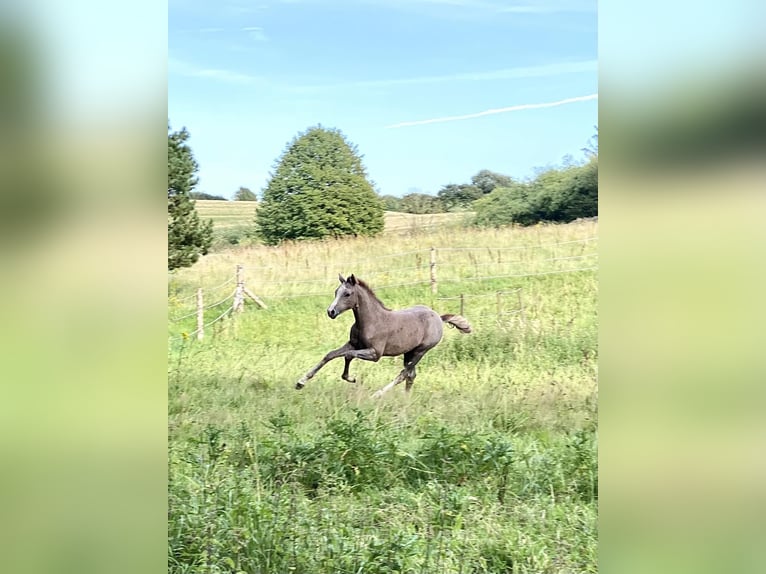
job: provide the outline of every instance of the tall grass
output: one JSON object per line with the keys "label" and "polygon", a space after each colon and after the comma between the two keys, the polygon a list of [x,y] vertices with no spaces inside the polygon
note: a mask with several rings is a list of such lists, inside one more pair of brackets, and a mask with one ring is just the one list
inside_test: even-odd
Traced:
{"label": "tall grass", "polygon": [[[503,271],[548,270],[551,250],[557,255],[582,248],[582,244],[539,247],[597,235],[596,223],[521,229],[451,231],[437,228],[403,236],[236,249],[208,256],[193,268],[174,274],[169,281],[170,314],[176,317],[189,307],[185,298],[198,286],[212,287],[229,278],[235,263],[245,264],[248,285],[267,301],[269,310],[248,306],[243,314],[218,322],[201,343],[182,336],[195,327],[193,317],[169,325],[169,571],[174,572],[417,572],[596,572],[597,456],[597,382],[596,279],[593,271],[484,280],[470,278],[476,261]],[[443,341],[422,360],[411,396],[398,388],[376,402],[370,394],[391,380],[401,367],[401,359],[385,358],[376,364],[354,361],[351,370],[358,382],[354,386],[341,380],[342,361],[329,363],[300,393],[293,388],[295,381],[330,349],[344,343],[352,317],[345,315],[332,322],[325,315],[339,271],[365,277],[364,267],[347,262],[368,259],[367,271],[399,268],[396,257],[372,261],[372,257],[431,247],[485,247],[487,251],[438,253],[439,261],[454,261],[455,270],[439,269],[439,293],[433,298],[427,284],[379,289],[377,294],[392,308],[418,303],[434,304],[441,312],[455,312],[456,299],[438,299],[464,294],[465,313],[476,329],[468,337],[448,328]],[[521,288],[524,314],[498,315],[495,291]],[[389,278],[370,274],[371,285],[403,283],[401,271]],[[527,246],[517,263],[496,259],[516,252],[502,248]],[[507,309],[518,303],[509,295]]]}

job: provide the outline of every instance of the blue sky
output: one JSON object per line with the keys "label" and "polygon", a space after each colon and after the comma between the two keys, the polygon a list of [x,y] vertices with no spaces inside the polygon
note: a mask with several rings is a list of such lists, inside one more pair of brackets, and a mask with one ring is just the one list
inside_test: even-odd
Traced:
{"label": "blue sky", "polygon": [[598,122],[597,17],[595,0],[219,0],[170,0],[168,23],[168,114],[173,130],[186,125],[191,134],[190,144],[200,165],[198,190],[230,198],[240,184],[260,193],[285,145],[298,133],[315,124],[338,128],[360,149],[369,174],[381,193],[402,196],[413,188],[434,194],[445,184],[467,182],[478,170],[489,169],[519,178],[530,176],[536,167],[559,163],[567,153],[579,159]]}

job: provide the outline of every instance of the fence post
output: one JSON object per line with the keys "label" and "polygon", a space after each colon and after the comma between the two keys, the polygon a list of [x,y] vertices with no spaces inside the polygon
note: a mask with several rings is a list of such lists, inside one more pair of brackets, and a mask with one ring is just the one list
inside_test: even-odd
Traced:
{"label": "fence post", "polygon": [[526,322],[525,321],[524,310],[521,294],[521,288],[517,288],[517,292],[519,307],[519,312],[522,323]]}
{"label": "fence post", "polygon": [[247,295],[255,302],[261,307],[265,309],[269,308],[267,306],[262,300],[246,287],[243,287],[243,292]]}
{"label": "fence post", "polygon": [[502,294],[499,290],[496,294],[497,315],[497,319],[500,320],[501,316],[501,300]]}
{"label": "fence post", "polygon": [[196,296],[197,312],[196,319],[197,317],[197,339],[202,340],[204,336],[204,315],[203,292],[202,287],[198,288]]}
{"label": "fence post", "polygon": [[461,293],[460,296],[460,315],[463,316],[464,316],[464,294]]}
{"label": "fence post", "polygon": [[243,267],[240,263],[236,267],[236,286],[233,303],[233,310],[236,312],[242,312],[244,307],[244,290]]}
{"label": "fence post", "polygon": [[430,277],[432,295],[437,293],[437,286],[436,263],[436,250],[433,246],[430,249]]}

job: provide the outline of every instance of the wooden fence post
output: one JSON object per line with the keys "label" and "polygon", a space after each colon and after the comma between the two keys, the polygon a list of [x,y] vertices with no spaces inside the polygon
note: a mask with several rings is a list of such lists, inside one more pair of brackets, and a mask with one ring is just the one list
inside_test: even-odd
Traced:
{"label": "wooden fence post", "polygon": [[243,292],[247,295],[256,303],[261,307],[265,309],[269,308],[267,306],[262,300],[246,287],[243,287]]}
{"label": "wooden fence post", "polygon": [[240,263],[236,267],[236,286],[233,303],[233,310],[236,312],[242,312],[244,307],[244,290],[243,267]]}
{"label": "wooden fence post", "polygon": [[437,286],[436,263],[436,250],[433,246],[430,249],[430,277],[432,295],[437,293]]}
{"label": "wooden fence post", "polygon": [[499,290],[496,294],[497,315],[498,320],[500,320],[501,316],[501,300],[502,294]]}
{"label": "wooden fence post", "polygon": [[460,315],[463,316],[464,316],[464,294],[461,293],[460,296]]}
{"label": "wooden fence post", "polygon": [[202,340],[204,336],[204,315],[203,292],[203,288],[198,288],[196,297],[197,311],[197,339]]}

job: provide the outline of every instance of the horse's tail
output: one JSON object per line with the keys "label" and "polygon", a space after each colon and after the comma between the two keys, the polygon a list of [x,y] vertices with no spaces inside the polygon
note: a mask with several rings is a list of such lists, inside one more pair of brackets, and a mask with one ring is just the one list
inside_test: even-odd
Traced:
{"label": "horse's tail", "polygon": [[447,314],[445,315],[441,315],[441,320],[455,327],[462,333],[466,334],[471,333],[472,330],[470,325],[466,319],[459,315]]}

